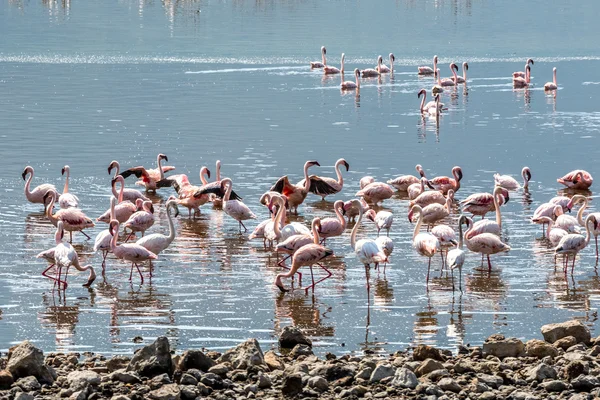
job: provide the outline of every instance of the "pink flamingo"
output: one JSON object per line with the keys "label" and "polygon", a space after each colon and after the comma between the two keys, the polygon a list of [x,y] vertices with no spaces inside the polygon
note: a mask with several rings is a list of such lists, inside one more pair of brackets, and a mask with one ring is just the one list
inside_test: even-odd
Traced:
{"label": "pink flamingo", "polygon": [[210,178],[210,172],[206,166],[202,166],[200,170],[200,178],[203,186],[195,186],[190,183],[188,177],[184,174],[174,175],[169,178],[175,181],[173,184],[178,196],[175,200],[177,204],[187,208],[188,210],[188,217],[192,218],[192,210],[194,210],[194,219],[201,213],[200,208],[204,204],[208,203],[211,197],[209,193],[196,196],[196,193],[202,188],[209,184],[206,177]]}
{"label": "pink flamingo", "polygon": [[365,187],[371,183],[375,182],[375,178],[372,176],[365,176],[360,179],[359,184],[360,189],[364,189]]}
{"label": "pink flamingo", "polygon": [[422,208],[421,206],[417,205],[412,205],[408,215],[409,221],[413,222],[412,221],[413,213],[418,213],[422,216],[422,221],[428,225],[428,229],[438,221],[443,219],[449,216],[451,211],[451,205],[453,201],[454,197],[454,193],[450,191],[446,200],[445,205],[441,205],[437,203],[434,203]]}
{"label": "pink flamingo", "polygon": [[[320,228],[320,218],[314,218],[312,223],[312,227],[311,234],[296,234],[289,237],[278,244],[277,243],[276,250],[278,252],[282,252],[288,254],[288,256],[279,261],[278,264],[282,267],[287,268],[285,265],[285,261],[292,256],[297,250],[306,245],[314,242],[314,237],[312,234],[316,228],[317,232]],[[298,272],[300,278],[301,280],[302,273]]]}
{"label": "pink flamingo", "polygon": [[[375,241],[379,248],[385,255],[387,260],[392,253],[394,249],[394,243],[392,239],[391,239],[387,236],[378,236],[375,240]],[[384,274],[385,274],[387,263],[387,261],[384,261]]]}
{"label": "pink flamingo", "polygon": [[531,77],[530,74],[530,69],[531,69],[529,65],[526,65],[525,77],[513,77],[513,87],[516,88],[522,88],[529,87]]}
{"label": "pink flamingo", "polygon": [[58,197],[56,191],[48,191],[44,197],[44,203],[49,202],[46,208],[46,216],[55,227],[59,221],[63,221],[64,230],[69,231],[70,237],[70,242],[72,242],[72,231],[79,231],[86,236],[87,240],[91,238],[82,230],[84,229],[94,227],[95,225],[92,220],[85,215],[79,208],[72,208],[62,209],[53,214],[52,213],[56,198]]}
{"label": "pink flamingo", "polygon": [[[519,77],[524,78],[526,77],[526,72],[520,71],[516,71],[518,72],[513,72],[512,76],[515,78]],[[530,58],[526,61],[525,68],[526,69],[529,64],[534,65],[534,60]]]}
{"label": "pink flamingo", "polygon": [[381,230],[385,229],[387,233],[386,235],[389,237],[389,233],[393,222],[393,213],[386,211],[380,211],[376,213],[372,208],[364,213],[367,219],[368,219],[375,223],[377,228],[378,234],[378,238]]}
{"label": "pink flamingo", "polygon": [[456,72],[458,68],[455,63],[451,63],[449,67],[453,76],[452,78],[441,78],[439,69],[437,69],[437,86],[446,87],[456,86],[457,84],[457,79],[458,77]]}
{"label": "pink flamingo", "polygon": [[196,194],[209,193],[218,193],[225,192],[223,199],[223,211],[238,222],[240,231],[241,231],[242,226],[246,232],[247,230],[242,221],[250,219],[257,219],[256,215],[240,200],[231,199],[232,187],[232,180],[229,178],[225,178],[220,181],[219,187],[215,188],[208,188],[203,190],[199,190]]}
{"label": "pink flamingo", "polygon": [[[467,78],[468,64],[467,62],[463,62],[462,67],[463,71],[463,75],[462,76],[458,75],[456,75],[456,83],[467,83]],[[455,64],[456,70],[458,70],[458,68]]]}
{"label": "pink flamingo", "polygon": [[[574,195],[569,204],[568,205],[568,209],[572,209],[572,206],[580,201],[584,202],[577,215],[577,220],[581,226],[585,226],[585,223],[583,219],[583,211],[587,208],[588,204],[588,197],[581,195]],[[592,230],[592,235],[593,233],[595,238],[596,252],[596,259],[598,260],[599,256],[598,245],[598,235],[600,235],[600,230],[596,228]],[[597,213],[592,213],[599,222],[600,220],[600,212],[595,212]]]}
{"label": "pink flamingo", "polygon": [[[488,211],[494,211],[495,209],[496,220],[494,221],[483,219],[475,223],[469,233],[469,238],[476,236],[483,233],[490,233],[501,237],[502,223],[500,207],[502,204],[500,200],[504,198],[503,194],[506,189],[500,187],[496,187],[493,193],[492,200],[493,210]],[[466,206],[463,211],[467,210]],[[468,212],[476,211],[472,210]]]}
{"label": "pink flamingo", "polygon": [[439,108],[440,112],[444,105],[444,103],[441,103],[437,100],[430,101],[426,103],[427,92],[425,89],[421,89],[418,93],[418,99],[423,95],[423,97],[421,101],[420,108],[421,113],[437,114]]}
{"label": "pink flamingo", "polygon": [[363,78],[370,77],[376,77],[380,75],[379,69],[380,71],[382,61],[382,57],[380,56],[378,57],[377,66],[374,68],[370,68],[364,69],[360,72]]}
{"label": "pink flamingo", "polygon": [[421,255],[429,258],[426,282],[428,285],[429,279],[431,262],[431,258],[434,256],[436,252],[440,252],[441,248],[438,238],[431,233],[427,232],[422,234],[420,231],[424,216],[420,209],[420,206],[416,205],[410,209],[408,218],[411,223],[412,221],[412,214],[418,211],[419,215],[413,233],[412,247]]}
{"label": "pink flamingo", "polygon": [[566,196],[556,196],[549,200],[549,204],[550,203],[557,205],[561,205],[563,212],[569,211],[570,212],[569,204],[571,203],[571,198],[570,198]]}
{"label": "pink flamingo", "polygon": [[591,237],[590,223],[593,224],[593,230],[598,229],[598,222],[594,214],[590,214],[586,218],[585,222],[586,236],[571,233],[564,236],[562,238],[555,249],[555,254],[561,254],[565,255],[564,272],[567,273],[569,255],[573,257],[573,261],[572,265],[571,274],[573,274],[576,255],[584,248],[588,245]]}
{"label": "pink flamingo", "polygon": [[[440,254],[442,261],[442,269],[443,269],[445,262],[449,249],[457,244],[456,233],[453,228],[447,225],[443,224],[439,224],[432,228],[431,232],[438,240],[440,244]],[[444,257],[444,248],[446,251],[446,257]]]}
{"label": "pink flamingo", "polygon": [[170,246],[175,237],[175,230],[172,216],[169,210],[174,209],[176,218],[178,213],[177,204],[175,197],[171,196],[166,203],[165,207],[166,209],[169,228],[169,235],[165,235],[160,233],[154,233],[143,237],[137,240],[135,243],[145,248],[151,252],[157,255]]}
{"label": "pink flamingo", "polygon": [[463,177],[462,169],[458,166],[452,167],[452,171],[453,179],[445,176],[436,177],[428,181],[431,186],[436,190],[440,191],[444,194],[448,193],[449,190],[456,192],[460,189],[460,182]]}
{"label": "pink flamingo", "polygon": [[346,228],[346,221],[343,215],[343,210],[344,202],[341,200],[337,200],[334,204],[333,208],[336,215],[335,218],[328,217],[320,220],[319,234],[322,239],[322,243],[325,243],[326,239],[328,238],[342,235]]}
{"label": "pink flamingo", "polygon": [[[28,201],[32,203],[40,203],[45,205],[45,196],[49,191],[58,198],[58,193],[55,186],[51,184],[42,184],[38,186],[32,190],[30,190],[30,185],[34,175],[34,170],[32,166],[27,166],[24,170],[22,174],[22,178],[26,182],[24,190],[25,196]],[[26,177],[29,175],[29,178]]]}
{"label": "pink flamingo", "polygon": [[[49,264],[48,268],[47,268],[42,272],[42,276],[44,276],[53,280],[56,281],[56,278],[47,274],[49,270],[53,268],[55,265],[55,247],[53,247],[49,249],[41,252],[36,255],[36,258],[42,258],[46,260]],[[61,240],[60,234],[59,237],[57,240]],[[58,235],[58,231],[57,229],[57,233]],[[57,237],[55,234],[55,238]]]}
{"label": "pink flamingo", "polygon": [[[344,215],[348,218],[348,222],[354,221],[357,215],[358,217],[359,213],[359,208],[353,205],[355,204],[351,200],[345,202],[343,207],[343,211]],[[364,212],[365,212],[370,209],[370,207],[362,197],[361,199],[359,199],[360,204]]]}
{"label": "pink flamingo", "polygon": [[383,65],[383,60],[381,54],[378,58],[378,71],[380,74],[383,73],[393,73],[393,64],[395,60],[395,57],[393,53],[389,53],[389,55],[390,67],[387,67],[384,63]]}
{"label": "pink flamingo", "polygon": [[[508,190],[517,190],[522,187],[517,180],[510,176],[506,175],[494,174],[494,178],[496,186],[502,187]],[[523,188],[528,190],[529,182],[531,179],[531,172],[529,167],[524,167],[521,172],[523,179]]]}
{"label": "pink flamingo", "polygon": [[[305,288],[305,293],[308,294],[308,290],[315,287],[319,283],[328,278],[332,275],[330,271],[319,263],[319,262],[333,254],[332,250],[319,244],[319,235],[317,229],[317,223],[313,220],[312,228],[313,236],[313,243],[304,245],[294,252],[292,259],[292,264],[289,271],[286,273],[281,273],[276,276],[275,285],[283,292],[289,291],[283,286],[282,279],[292,277],[298,270],[302,266],[308,265],[311,272],[312,284]],[[327,274],[327,276],[315,282],[312,268],[315,264],[322,268]]]}
{"label": "pink flamingo", "polygon": [[[419,184],[421,179],[411,175],[402,175],[386,182],[400,191],[407,191],[409,186],[413,184]],[[424,178],[426,176],[420,164],[417,164],[415,167],[421,178]],[[361,185],[361,189],[363,188]]]}
{"label": "pink flamingo", "polygon": [[74,194],[68,193],[69,187],[70,167],[66,164],[61,171],[62,176],[66,174],[66,178],[64,187],[63,192],[59,197],[58,201],[61,208],[65,208],[78,207],[79,199]]}
{"label": "pink flamingo", "polygon": [[282,218],[285,213],[285,202],[284,198],[280,195],[276,196],[271,196],[270,201],[268,207],[271,211],[274,205],[277,206],[277,213],[274,219],[273,219],[266,224],[264,228],[264,237],[269,243],[269,247],[272,247],[275,241],[279,241],[281,237]]}
{"label": "pink flamingo", "polygon": [[418,67],[418,75],[434,75],[434,79],[436,77],[435,75],[437,70],[438,56],[434,54],[433,61],[433,68],[432,68],[428,66],[422,66]]}
{"label": "pink flamingo", "polygon": [[161,162],[163,159],[168,162],[168,157],[163,154],[158,154],[157,159],[157,164],[159,166],[155,169],[146,169],[142,166],[131,168],[119,174],[125,178],[134,175],[142,180],[136,182],[136,185],[145,186],[146,190],[155,192],[159,188],[172,186],[173,181],[169,179],[165,179],[164,173],[175,169],[175,166],[162,166]]}
{"label": "pink flamingo", "polygon": [[593,182],[593,179],[590,173],[584,170],[573,170],[562,177],[557,179],[557,182],[562,184],[569,188],[579,190],[585,190],[590,188]]}
{"label": "pink flamingo", "polygon": [[430,205],[435,203],[443,205],[446,203],[446,198],[441,192],[434,190],[430,191],[425,191],[419,195],[413,200],[409,201],[409,207],[416,205],[423,207]]}
{"label": "pink flamingo", "polygon": [[[508,190],[504,188],[497,186],[492,194],[485,192],[475,193],[469,196],[460,202],[463,207],[463,212],[467,212],[472,213],[474,217],[476,215],[484,217],[489,212],[496,211],[496,204],[502,205],[507,203],[510,199]],[[497,192],[500,197],[500,201],[497,201],[495,197]]]}
{"label": "pink flamingo", "polygon": [[[275,220],[278,211],[274,212],[270,209],[271,216],[267,219],[258,224],[253,231],[249,236],[249,240],[257,238],[262,238],[264,247],[266,248],[266,237],[264,236],[265,230],[266,225]],[[262,195],[260,199],[260,203],[269,206],[271,199],[272,195],[280,195],[276,192],[267,192]],[[278,207],[277,205],[274,207]]]}
{"label": "pink flamingo", "polygon": [[413,200],[417,198],[418,196],[424,192],[425,192],[425,186],[427,183],[427,178],[421,178],[420,182],[419,183],[411,184],[408,188],[407,192],[408,194],[409,200]]}
{"label": "pink flamingo", "polygon": [[[112,236],[108,228],[99,233],[96,237],[94,245],[94,252],[101,251],[103,255],[102,266],[102,271],[103,277],[105,274],[105,261],[107,256],[111,249],[110,242],[111,244]],[[115,219],[115,212],[116,200],[114,197],[110,197],[110,206],[109,214],[110,220]]]}
{"label": "pink flamingo", "polygon": [[141,280],[141,284],[143,284],[144,280],[143,276],[139,268],[139,263],[149,260],[158,259],[157,255],[148,250],[144,247],[135,243],[128,243],[117,245],[117,239],[120,223],[116,220],[112,220],[109,225],[109,229],[112,236],[111,246],[111,250],[116,257],[118,258],[132,263],[129,280],[131,280],[134,266],[135,266],[139,274]]}
{"label": "pink flamingo", "polygon": [[[134,204],[130,201],[123,201],[124,195],[124,178],[121,176],[117,176],[117,178],[112,180],[112,187],[113,193],[116,193],[116,183],[120,183],[121,186],[114,212],[114,219],[118,220],[121,224],[128,220],[131,215],[138,211],[138,207],[142,207],[143,201],[140,197],[136,199],[136,204]],[[96,219],[97,222],[101,222],[110,223],[111,219],[110,212],[110,208],[106,212]]]}
{"label": "pink flamingo", "polygon": [[308,175],[308,169],[313,165],[321,166],[317,161],[307,161],[304,166],[304,180],[302,185],[298,184],[294,185],[289,182],[287,175],[282,177],[274,184],[270,190],[283,194],[288,200],[290,210],[294,210],[295,214],[298,214],[297,209],[299,205],[303,203],[310,189],[311,182]]}
{"label": "pink flamingo", "polygon": [[562,206],[556,204],[550,203],[542,203],[534,212],[534,214],[530,221],[537,224],[542,224],[542,229],[544,232],[546,221],[540,217],[549,217],[553,219],[553,220],[560,215],[563,214]]}
{"label": "pink flamingo", "polygon": [[340,69],[336,68],[336,67],[324,65],[323,70],[324,74],[336,74],[340,73],[343,74],[344,72],[345,53],[342,53],[341,58],[341,60]]}
{"label": "pink flamingo", "polygon": [[357,192],[355,196],[359,197],[363,197],[367,203],[373,204],[376,206],[384,200],[392,197],[395,191],[388,184],[381,182],[373,182]]}
{"label": "pink flamingo", "polygon": [[322,58],[321,62],[317,61],[313,62],[310,62],[310,67],[311,69],[315,69],[322,68],[326,66],[326,50],[325,46],[322,46],[321,48],[321,52]]}
{"label": "pink flamingo", "polygon": [[[145,196],[137,189],[123,188],[123,201],[129,201],[133,204],[139,197],[143,201],[151,200]],[[110,175],[113,169],[115,169],[115,173],[113,177],[113,180],[117,179],[120,173],[120,165],[117,160],[113,160],[108,167],[108,174]],[[118,200],[119,196],[117,192],[115,186],[112,186],[112,191],[115,198]],[[108,224],[111,221],[106,221]]]}
{"label": "pink flamingo", "polygon": [[487,256],[488,266],[489,271],[491,271],[491,267],[490,255],[510,251],[510,247],[501,241],[499,237],[490,233],[483,233],[470,238],[469,231],[474,227],[472,219],[467,217],[466,221],[468,228],[464,236],[465,243],[468,249],[476,253],[480,253]]}
{"label": "pink flamingo", "polygon": [[128,228],[131,232],[125,241],[126,243],[132,235],[135,236],[135,232],[141,232],[143,238],[146,230],[150,228],[155,222],[155,218],[153,214],[153,207],[151,201],[146,201],[142,203],[143,208],[141,211],[137,211],[129,217],[129,219],[123,224],[125,232]]}
{"label": "pink flamingo", "polygon": [[[58,280],[55,281],[59,284],[63,283],[63,289],[67,289],[67,281],[68,271],[71,266],[75,267],[79,271],[89,271],[88,281],[81,286],[87,287],[91,286],[96,277],[95,272],[91,265],[81,266],[80,265],[77,253],[71,244],[62,242],[62,238],[64,237],[64,225],[63,221],[57,221],[57,231],[55,235],[56,245],[54,249],[55,264],[58,268]],[[61,272],[64,267],[66,269],[64,281],[60,281]]]}
{"label": "pink flamingo", "polygon": [[355,77],[355,81],[342,81],[340,86],[341,90],[345,90],[360,89],[360,75],[361,71],[357,68],[355,68],[354,73]]}
{"label": "pink flamingo", "polygon": [[[341,158],[336,161],[335,168],[337,180],[329,177],[321,177],[316,175],[312,175],[309,177],[310,183],[309,191],[314,194],[322,197],[323,201],[327,195],[339,193],[342,190],[344,181],[340,169],[341,164],[349,171],[349,165],[345,159]],[[297,184],[302,187],[306,184],[304,179]]]}
{"label": "pink flamingo", "polygon": [[556,72],[557,70],[555,66],[553,69],[553,80],[554,81],[545,83],[544,88],[545,91],[548,91],[557,90],[557,83]]}

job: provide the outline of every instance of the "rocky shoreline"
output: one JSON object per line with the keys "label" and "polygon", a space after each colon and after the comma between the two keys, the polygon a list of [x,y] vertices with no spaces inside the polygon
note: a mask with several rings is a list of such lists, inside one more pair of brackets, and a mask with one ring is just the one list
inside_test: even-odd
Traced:
{"label": "rocky shoreline", "polygon": [[388,355],[343,356],[339,358],[329,352],[323,359],[313,355],[311,342],[298,328],[286,327],[279,338],[280,348],[289,350],[285,356],[269,351],[263,353],[256,339],[251,339],[221,354],[213,351],[189,350],[173,355],[166,337],[160,337],[152,344],[139,349],[132,357],[116,356],[108,359],[95,353],[51,353],[45,356],[28,341],[9,349],[8,357],[0,357],[0,399],[21,400],[43,399],[138,400],[246,399],[250,398],[267,399],[295,398],[344,399],[366,398],[377,399],[478,399],[485,400],[506,399],[519,400],[552,399],[600,399],[600,337],[592,338],[588,329],[578,321],[568,321],[563,323],[546,325],[541,328],[544,340],[532,339],[524,343],[518,339],[492,334],[480,347],[461,347],[457,354],[425,345]]}

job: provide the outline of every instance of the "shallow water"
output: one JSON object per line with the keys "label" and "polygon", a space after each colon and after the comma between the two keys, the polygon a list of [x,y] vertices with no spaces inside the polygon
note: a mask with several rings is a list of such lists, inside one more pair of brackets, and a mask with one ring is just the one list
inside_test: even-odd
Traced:
{"label": "shallow water", "polygon": [[[537,206],[562,191],[555,179],[578,167],[597,175],[600,116],[597,105],[599,54],[593,45],[596,2],[587,2],[579,9],[559,9],[561,18],[547,25],[541,15],[527,23],[499,4],[462,2],[399,2],[366,7],[366,3],[314,2],[104,2],[92,3],[11,1],[0,5],[0,113],[2,145],[0,191],[0,350],[28,338],[45,350],[93,350],[105,353],[130,352],[138,335],[146,342],[165,334],[178,348],[201,347],[224,349],[252,336],[269,348],[284,325],[296,324],[309,332],[319,352],[393,351],[422,342],[453,349],[460,343],[479,343],[492,332],[525,338],[539,337],[540,325],[570,318],[580,319],[597,334],[600,282],[593,246],[583,251],[572,276],[565,278],[539,228],[528,221]],[[41,213],[41,207],[25,202],[20,174],[27,164],[37,169],[33,185],[48,181],[61,188],[60,168],[71,165],[71,191],[79,196],[84,212],[95,218],[107,209],[110,190],[106,167],[115,158],[125,167],[137,165],[154,166],[157,152],[168,154],[170,164],[197,184],[199,167],[222,159],[224,175],[233,178],[236,190],[262,221],[268,214],[257,198],[281,176],[288,174],[293,182],[300,180],[303,162],[311,158],[322,163],[310,173],[334,177],[333,162],[343,156],[350,164],[342,193],[323,201],[310,195],[295,220],[309,224],[313,216],[331,216],[334,199],[351,199],[362,176],[370,174],[383,181],[413,171],[415,163],[422,163],[428,176],[447,175],[454,164],[463,167],[464,177],[457,199],[492,188],[494,172],[518,175],[524,164],[534,172],[528,196],[518,191],[502,209],[504,237],[513,250],[493,257],[494,269],[480,268],[480,256],[469,253],[463,273],[463,292],[452,290],[451,278],[440,275],[437,257],[428,291],[425,284],[426,261],[411,248],[413,225],[407,221],[408,203],[398,194],[383,204],[396,215],[391,235],[396,247],[385,273],[370,272],[371,292],[366,291],[364,270],[349,247],[349,232],[327,241],[336,254],[325,264],[334,274],[307,297],[301,289],[283,295],[271,284],[279,270],[275,254],[238,231],[236,222],[211,206],[203,207],[199,220],[188,220],[185,208],[175,224],[178,237],[154,264],[154,276],[141,285],[136,277],[129,283],[129,266],[109,257],[106,281],[99,277],[90,290],[81,287],[86,274],[72,274],[66,295],[53,291],[50,281],[40,275],[46,264],[34,256],[53,245],[54,228]],[[433,53],[439,54],[442,76],[449,76],[448,61],[469,61],[469,84],[441,95],[448,108],[439,122],[419,115],[416,91],[432,86],[432,78],[417,78],[416,67],[429,62]],[[339,76],[327,78],[307,67],[322,44],[327,44],[330,63],[339,66],[339,52],[346,51],[346,69],[372,67],[378,53],[396,52],[395,76],[362,80],[360,94],[339,91]],[[510,76],[530,56],[535,59],[530,90],[512,90]],[[93,253],[93,243],[75,233],[75,245],[84,264],[91,263],[99,273],[101,258]],[[169,188],[152,197],[159,217],[151,232],[168,232],[163,203],[172,192]],[[544,94],[543,83],[551,79],[552,67],[557,66],[559,87],[556,97]],[[357,237],[375,237],[375,225],[365,222]],[[531,12],[546,9],[540,1],[523,5]],[[564,35],[577,22],[578,38]],[[105,225],[100,223],[88,233],[94,237]]]}

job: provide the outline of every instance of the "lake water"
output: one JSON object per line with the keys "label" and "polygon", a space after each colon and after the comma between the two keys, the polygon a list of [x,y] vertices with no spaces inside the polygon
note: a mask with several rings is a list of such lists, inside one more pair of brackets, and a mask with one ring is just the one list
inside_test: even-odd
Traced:
{"label": "lake water", "polygon": [[[572,318],[581,320],[597,335],[600,282],[593,246],[580,253],[573,276],[564,276],[538,226],[528,222],[536,207],[562,191],[555,179],[578,167],[598,175],[600,111],[598,105],[600,54],[596,45],[599,2],[588,0],[569,8],[559,1],[528,1],[511,8],[501,2],[460,1],[330,2],[100,1],[9,1],[0,3],[0,133],[2,146],[0,192],[0,350],[28,338],[46,351],[91,350],[107,353],[130,352],[138,335],[146,342],[165,334],[178,349],[204,347],[222,350],[253,336],[269,349],[283,326],[294,324],[308,331],[320,352],[396,351],[422,342],[454,350],[460,344],[477,344],[493,332],[524,338],[540,337],[539,326]],[[429,176],[448,175],[453,165],[461,165],[465,176],[457,198],[492,189],[494,172],[518,175],[525,164],[533,173],[529,196],[517,191],[503,209],[503,238],[513,250],[493,257],[494,269],[479,268],[480,255],[469,253],[463,273],[463,292],[452,290],[451,278],[439,277],[439,258],[434,258],[435,277],[425,289],[426,260],[411,248],[413,225],[407,221],[408,203],[398,195],[382,204],[396,215],[391,234],[396,246],[385,275],[371,272],[371,292],[367,294],[364,271],[349,245],[349,233],[327,241],[336,254],[326,264],[334,274],[307,297],[301,289],[282,295],[272,284],[279,270],[275,254],[238,232],[236,221],[207,205],[198,220],[189,220],[185,208],[176,223],[177,238],[155,263],[153,278],[140,285],[138,279],[128,282],[129,266],[109,256],[106,282],[100,277],[89,290],[80,286],[86,274],[71,274],[66,295],[53,291],[51,282],[40,275],[46,264],[34,255],[53,246],[55,229],[42,214],[40,206],[25,202],[21,173],[27,164],[37,169],[33,185],[49,181],[62,189],[61,167],[71,165],[71,191],[80,197],[82,209],[94,219],[107,209],[110,190],[106,167],[115,158],[124,166],[153,166],[159,151],[168,155],[170,164],[197,184],[199,167],[223,161],[223,174],[232,178],[236,190],[262,221],[268,215],[257,199],[283,174],[300,181],[304,162],[314,158],[322,164],[310,173],[334,177],[333,163],[342,156],[350,163],[343,191],[324,202],[310,194],[295,220],[309,224],[313,216],[331,216],[334,199],[352,199],[362,175],[372,175],[383,181],[413,171],[420,162]],[[469,85],[441,95],[448,108],[439,122],[421,118],[416,94],[420,88],[430,89],[434,80],[416,76],[417,65],[430,65],[433,54],[439,54],[442,77],[450,76],[449,62],[469,61]],[[396,53],[395,75],[363,80],[360,94],[339,91],[339,76],[324,78],[319,70],[310,71],[308,62],[319,59],[319,47],[326,44],[331,65],[339,66],[339,53],[346,52],[346,69],[373,67],[378,54]],[[513,90],[510,77],[530,57],[535,59],[530,90]],[[101,257],[93,252],[93,243],[75,233],[75,246],[82,260],[100,270]],[[161,189],[153,199],[159,217],[151,232],[168,232],[163,203],[173,190]],[[555,97],[544,93],[543,84],[552,79],[552,67],[557,66],[559,89]],[[375,226],[367,222],[359,232],[359,238],[376,236]],[[88,232],[93,236],[106,226],[100,223]]]}

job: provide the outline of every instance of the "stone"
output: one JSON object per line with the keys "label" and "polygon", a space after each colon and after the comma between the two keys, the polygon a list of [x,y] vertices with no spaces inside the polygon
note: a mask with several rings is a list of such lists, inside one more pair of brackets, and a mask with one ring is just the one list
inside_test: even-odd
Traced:
{"label": "stone", "polygon": [[431,373],[427,374],[427,379],[428,379],[433,382],[436,382],[442,378],[446,377],[450,375],[449,371],[445,369],[440,369],[438,370],[432,371]]}
{"label": "stone", "polygon": [[465,373],[472,372],[475,370],[474,364],[471,360],[467,359],[461,359],[457,362],[456,362],[453,368],[455,372],[461,374]]}
{"label": "stone", "polygon": [[570,380],[575,378],[582,374],[587,374],[589,371],[589,367],[586,362],[579,360],[575,360],[568,363],[564,368],[564,372],[567,378]]}
{"label": "stone", "polygon": [[507,396],[507,400],[540,400],[536,396],[528,392],[516,390],[509,395]]}
{"label": "stone", "polygon": [[545,357],[550,357],[555,358],[558,354],[558,350],[551,344],[541,340],[533,339],[526,342],[525,347],[525,351],[527,356],[534,357],[541,359]]}
{"label": "stone", "polygon": [[52,384],[54,380],[51,372],[44,362],[43,352],[39,349],[32,345],[29,341],[26,341],[10,349],[9,354],[9,359],[6,368],[12,375],[14,379],[30,376],[34,376],[42,383]]}
{"label": "stone", "polygon": [[15,383],[16,386],[20,387],[23,391],[28,392],[33,391],[37,391],[41,389],[41,386],[35,376],[30,376],[18,379]]}
{"label": "stone", "polygon": [[198,380],[192,375],[186,373],[181,376],[180,383],[182,385],[191,385],[195,386],[198,384]]}
{"label": "stone", "polygon": [[142,382],[140,377],[137,373],[133,372],[127,372],[123,370],[118,370],[120,371],[116,371],[109,375],[109,379],[112,381],[117,381],[122,382],[128,384],[134,384]]}
{"label": "stone", "polygon": [[189,369],[196,369],[201,371],[206,372],[217,363],[214,360],[205,355],[201,350],[187,350],[180,356],[178,365],[177,366],[178,369],[185,372]]}
{"label": "stone", "polygon": [[168,384],[159,388],[148,393],[148,398],[154,400],[179,400],[181,396],[180,395],[180,391],[177,384]]}
{"label": "stone", "polygon": [[451,391],[457,393],[461,391],[461,387],[454,379],[450,378],[442,378],[437,384],[439,388],[445,391]]}
{"label": "stone", "polygon": [[568,349],[568,348],[577,344],[577,341],[575,337],[571,336],[566,336],[554,342],[553,345],[557,348],[561,348],[564,350]]}
{"label": "stone", "polygon": [[554,380],[550,381],[544,382],[540,384],[541,387],[549,392],[561,392],[567,389],[568,388],[567,384],[562,381],[558,380]]}
{"label": "stone", "polygon": [[354,377],[355,381],[357,379],[369,380],[373,371],[373,368],[367,366],[359,371]]}
{"label": "stone", "polygon": [[575,320],[572,320],[561,323],[542,325],[541,331],[545,341],[553,343],[560,339],[570,336],[574,337],[577,343],[584,343],[589,344],[591,341],[591,335],[589,330],[582,322]]}
{"label": "stone", "polygon": [[302,392],[302,376],[298,373],[294,373],[296,374],[292,374],[284,376],[281,389],[281,393],[285,396],[291,397],[295,397],[297,395]]}
{"label": "stone", "polygon": [[69,400],[87,400],[89,392],[88,388],[86,387],[85,389],[78,391],[74,392],[69,398]]}
{"label": "stone", "polygon": [[255,339],[250,339],[233,348],[224,353],[217,361],[218,363],[229,362],[231,363],[234,369],[246,369],[254,365],[265,365],[264,357],[258,341]]}
{"label": "stone", "polygon": [[85,371],[73,371],[67,375],[67,381],[71,390],[76,391],[80,391],[87,388],[89,385],[96,386],[100,384],[101,380],[99,374],[91,371],[83,370]]}
{"label": "stone", "polygon": [[105,365],[109,372],[113,372],[117,370],[123,369],[127,367],[130,361],[130,358],[125,356],[117,355],[106,361]]}
{"label": "stone", "polygon": [[497,388],[504,383],[503,378],[499,376],[480,373],[476,375],[478,381],[492,388],[498,389]]}
{"label": "stone", "polygon": [[284,366],[283,362],[280,361],[278,356],[271,349],[264,354],[264,361],[267,365],[271,371],[280,370],[284,370],[285,366]]}
{"label": "stone", "polygon": [[259,388],[262,389],[270,388],[272,385],[272,381],[268,374],[260,374],[258,377],[258,381],[257,383]]}
{"label": "stone", "polygon": [[124,395],[120,394],[112,397],[111,400],[131,400],[130,398]]}
{"label": "stone", "polygon": [[524,352],[525,347],[522,341],[516,338],[510,338],[506,339],[500,335],[491,335],[483,345],[483,355],[492,355],[501,359],[507,357],[517,357]]}
{"label": "stone", "polygon": [[350,383],[356,373],[356,367],[350,364],[328,364],[320,366],[313,371],[315,375],[323,376],[330,382],[339,380],[344,378],[351,378]]}
{"label": "stone", "polygon": [[329,389],[329,382],[324,378],[320,376],[312,376],[308,381],[308,386],[317,390],[321,392],[326,391]]}
{"label": "stone", "polygon": [[394,377],[391,383],[393,386],[401,388],[415,389],[419,382],[417,377],[415,373],[410,370],[406,368],[398,368],[395,373]]}
{"label": "stone", "polygon": [[395,374],[395,368],[389,364],[379,364],[373,371],[369,379],[370,383],[373,383],[378,382],[388,377],[394,376]]}
{"label": "stone", "polygon": [[444,365],[440,362],[432,359],[428,359],[423,361],[415,371],[416,375],[419,376],[425,375],[433,371],[440,369],[444,369]]}
{"label": "stone", "polygon": [[580,375],[574,379],[570,380],[573,389],[579,392],[588,392],[597,387],[600,387],[600,381],[597,377],[589,375]]}
{"label": "stone", "polygon": [[527,381],[533,381],[535,380],[540,382],[546,379],[556,379],[557,375],[557,371],[552,367],[543,363],[541,363],[529,369],[527,373]]}
{"label": "stone", "polygon": [[34,396],[28,393],[20,392],[13,398],[16,400],[34,400]]}
{"label": "stone", "polygon": [[281,334],[279,338],[279,343],[280,347],[285,348],[293,348],[299,344],[306,345],[312,348],[312,342],[299,328],[292,326],[287,326],[283,328],[283,329]]}
{"label": "stone", "polygon": [[295,359],[301,356],[309,356],[314,354],[311,347],[307,345],[303,344],[297,344],[292,350],[289,355],[291,357]]}
{"label": "stone", "polygon": [[157,338],[155,342],[149,345],[145,346],[135,353],[125,371],[134,371],[142,376],[150,378],[165,373],[171,376],[175,370],[170,352],[170,347],[168,339],[163,336]]}
{"label": "stone", "polygon": [[581,343],[574,345],[566,349],[566,352],[586,352],[588,348],[587,347],[585,344]]}
{"label": "stone", "polygon": [[200,391],[196,386],[190,385],[183,385],[185,386],[180,386],[180,397],[184,400],[193,400],[200,396]]}
{"label": "stone", "polygon": [[413,359],[416,361],[423,361],[429,358],[440,361],[445,361],[445,358],[440,351],[436,348],[431,346],[425,345],[419,345],[414,349],[413,354]]}
{"label": "stone", "polygon": [[229,366],[228,365],[224,363],[220,363],[220,364],[215,365],[208,370],[208,372],[216,374],[221,376],[225,376],[230,370]]}
{"label": "stone", "polygon": [[11,385],[14,383],[14,379],[10,371],[6,370],[1,370],[0,373],[0,390],[5,390],[10,389]]}
{"label": "stone", "polygon": [[496,400],[496,394],[492,392],[484,392],[477,398],[480,400]]}
{"label": "stone", "polygon": [[223,382],[222,378],[218,375],[211,373],[206,373],[201,377],[200,381],[201,383],[214,389],[221,389],[223,386]]}

